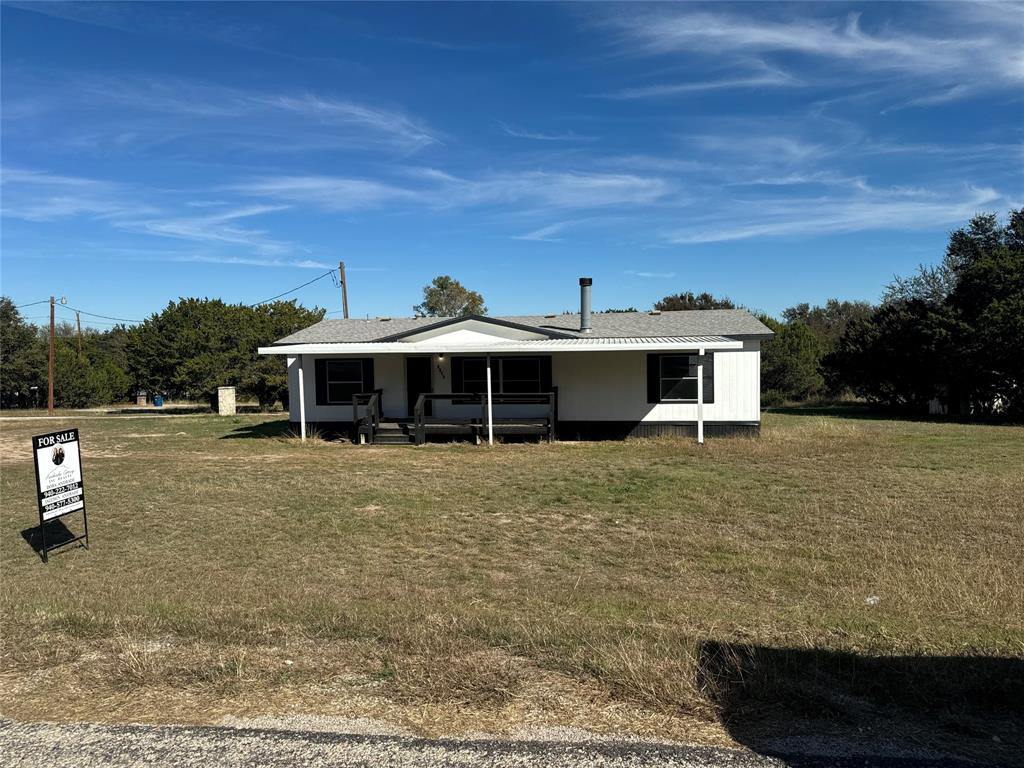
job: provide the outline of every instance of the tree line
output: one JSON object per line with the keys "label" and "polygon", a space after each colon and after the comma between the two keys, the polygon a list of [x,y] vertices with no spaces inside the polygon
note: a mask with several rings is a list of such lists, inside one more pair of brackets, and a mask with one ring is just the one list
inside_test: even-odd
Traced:
{"label": "tree line", "polygon": [[[832,299],[821,306],[802,303],[785,309],[778,318],[754,312],[776,335],[762,346],[762,400],[767,405],[854,396],[881,405],[922,413],[935,401],[950,413],[1024,415],[1024,209],[1012,211],[1003,225],[994,214],[980,215],[952,233],[940,264],[920,267],[912,276],[894,278],[878,304]],[[81,407],[130,400],[139,390],[183,399],[215,401],[217,386],[232,385],[265,408],[288,399],[285,363],[277,356],[258,356],[255,349],[323,319],[324,309],[306,309],[293,301],[278,301],[254,307],[227,304],[217,299],[180,299],[135,327],[118,326],[106,332],[85,331],[79,339],[70,323],[57,325],[55,402],[58,407]],[[0,297],[0,404],[4,407],[45,404],[47,360],[46,329],[27,324],[9,299]],[[454,316],[486,313],[483,296],[448,276],[439,276],[423,289],[423,301],[413,308],[418,316]],[[653,306],[660,311],[737,308],[733,301],[706,293],[685,292],[664,297]]]}
{"label": "tree line", "polygon": [[922,266],[911,276],[894,278],[877,306],[856,302],[829,301],[824,308],[799,305],[786,310],[781,321],[765,319],[777,335],[764,349],[762,379],[768,400],[798,400],[849,393],[873,403],[915,413],[927,412],[931,403],[951,414],[982,416],[998,413],[1015,417],[1024,416],[1024,209],[1011,211],[1004,226],[994,214],[979,215],[951,234],[943,259],[937,266]]}
{"label": "tree line", "polygon": [[[186,298],[173,303],[136,326],[119,325],[107,331],[83,330],[80,337],[70,323],[59,323],[55,329],[55,360],[54,399],[56,407],[88,407],[134,400],[137,393],[159,394],[174,400],[202,401],[215,405],[218,386],[236,386],[240,395],[268,408],[288,398],[286,365],[282,357],[258,355],[255,349],[324,319],[324,309],[306,309],[293,300],[268,303],[254,307],[226,303],[217,299]],[[0,404],[4,407],[45,406],[47,397],[48,328],[27,324],[9,298],[0,297]]]}

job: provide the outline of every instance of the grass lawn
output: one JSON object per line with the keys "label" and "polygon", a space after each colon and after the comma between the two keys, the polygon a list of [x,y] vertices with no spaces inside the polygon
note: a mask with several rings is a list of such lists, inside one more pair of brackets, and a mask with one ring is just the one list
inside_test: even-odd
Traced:
{"label": "grass lawn", "polygon": [[768,413],[760,439],[674,440],[495,446],[358,447],[284,438],[281,416],[113,418],[80,421],[92,549],[71,549],[43,564],[20,534],[37,523],[29,437],[77,422],[22,420],[0,423],[0,608],[3,632],[0,715],[17,718],[214,722],[227,715],[318,713],[387,718],[427,735],[559,724],[693,741],[737,741],[760,749],[777,748],[780,735],[814,735],[866,744],[883,739],[1015,762],[1024,751],[1019,728],[1024,709],[1024,428]]}

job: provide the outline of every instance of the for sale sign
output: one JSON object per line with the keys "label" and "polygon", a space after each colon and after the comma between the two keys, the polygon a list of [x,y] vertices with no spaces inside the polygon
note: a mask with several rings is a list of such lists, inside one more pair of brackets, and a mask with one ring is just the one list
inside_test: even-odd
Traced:
{"label": "for sale sign", "polygon": [[34,437],[33,442],[37,483],[40,524],[45,522],[85,508],[78,428],[73,428]]}

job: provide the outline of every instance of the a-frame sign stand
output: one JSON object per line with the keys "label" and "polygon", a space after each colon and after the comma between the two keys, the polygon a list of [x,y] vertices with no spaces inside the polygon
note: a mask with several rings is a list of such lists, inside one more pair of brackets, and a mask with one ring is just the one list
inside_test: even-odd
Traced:
{"label": "a-frame sign stand", "polygon": [[[47,563],[49,552],[79,541],[88,549],[88,525],[85,503],[78,428],[71,428],[32,438],[39,511],[39,529],[41,537],[41,558]],[[46,539],[46,526],[48,522],[78,511],[83,515],[84,534],[64,540],[49,546]]]}

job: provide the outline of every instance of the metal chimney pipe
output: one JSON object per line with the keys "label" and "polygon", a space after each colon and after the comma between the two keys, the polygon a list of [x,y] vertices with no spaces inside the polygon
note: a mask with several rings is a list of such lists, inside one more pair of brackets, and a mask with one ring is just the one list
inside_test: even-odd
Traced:
{"label": "metal chimney pipe", "polygon": [[588,277],[581,277],[579,280],[581,291],[580,314],[580,333],[592,333],[591,320],[591,294],[592,278]]}

